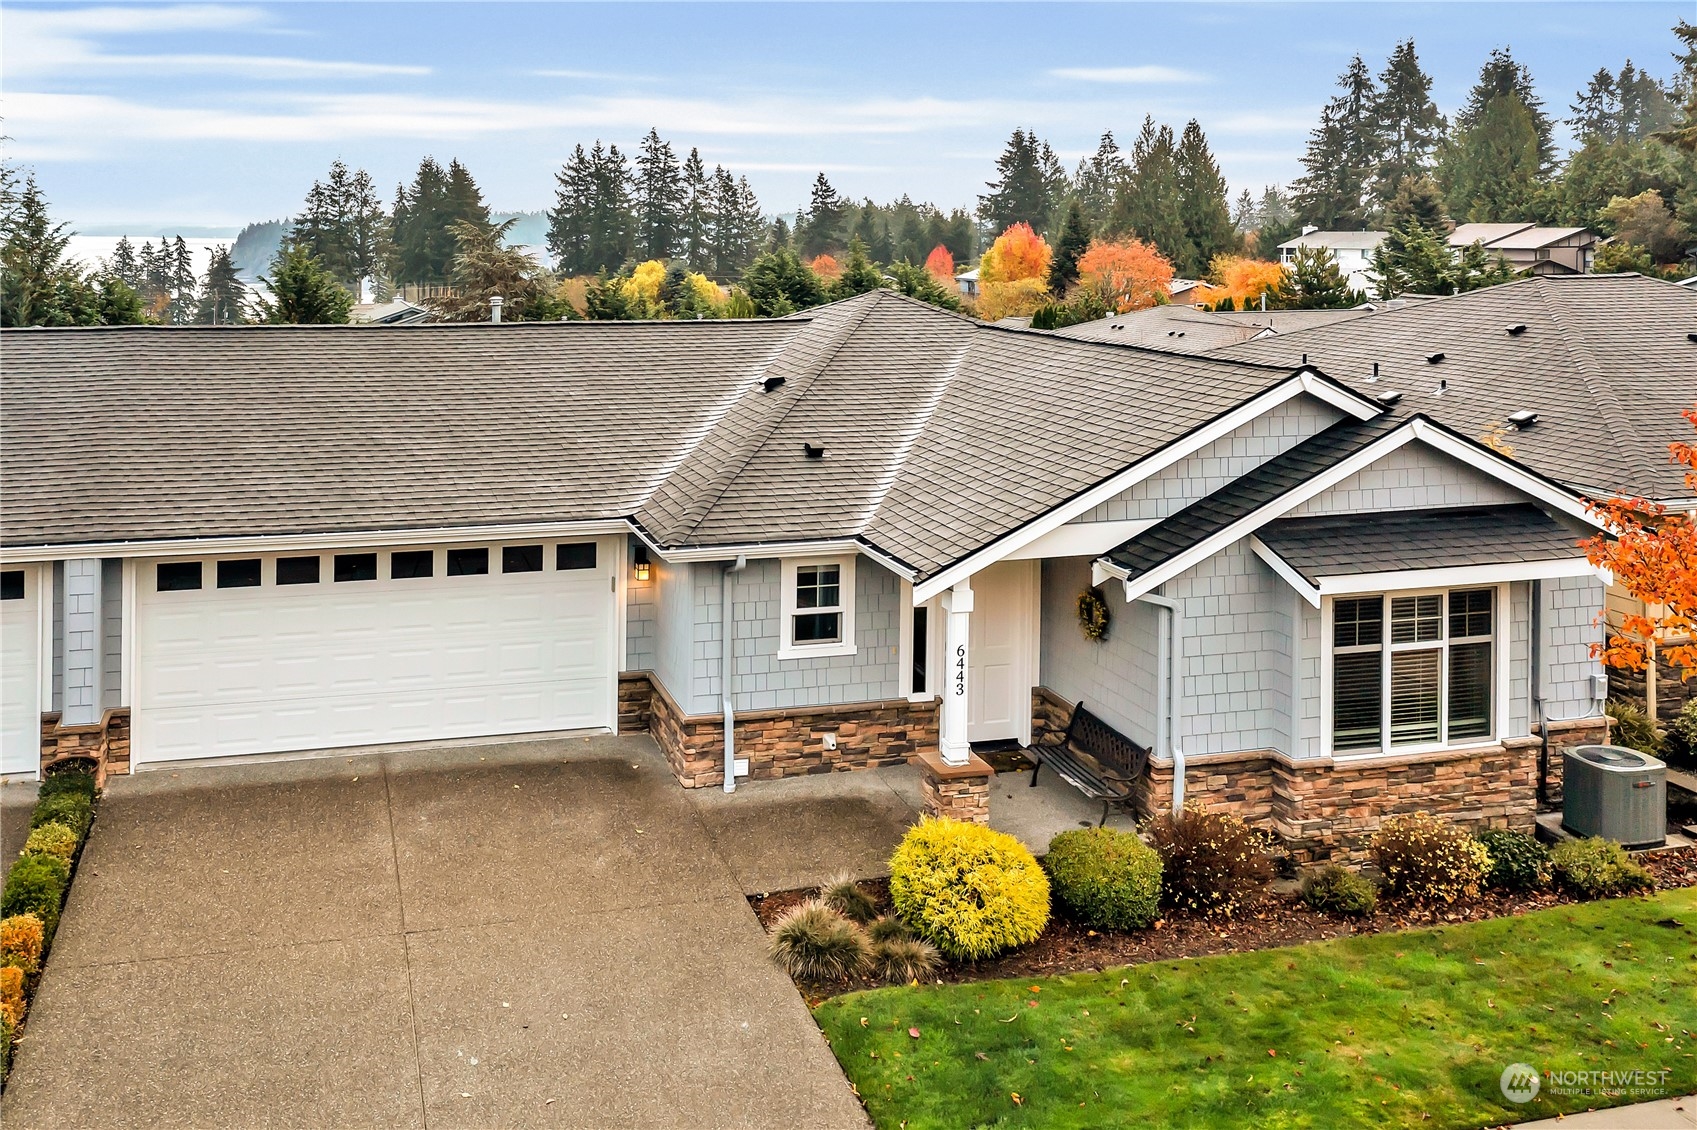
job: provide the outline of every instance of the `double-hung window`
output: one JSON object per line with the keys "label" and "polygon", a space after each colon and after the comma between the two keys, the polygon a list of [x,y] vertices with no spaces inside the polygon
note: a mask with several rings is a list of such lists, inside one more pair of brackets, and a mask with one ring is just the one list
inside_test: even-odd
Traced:
{"label": "double-hung window", "polygon": [[1340,755],[1432,746],[1489,738],[1493,733],[1496,609],[1497,590],[1485,588],[1334,599],[1331,609],[1331,746]]}
{"label": "double-hung window", "polygon": [[806,656],[852,654],[855,650],[853,631],[854,558],[831,558],[827,559],[790,559],[782,562],[782,634],[779,651],[780,658],[798,658]]}

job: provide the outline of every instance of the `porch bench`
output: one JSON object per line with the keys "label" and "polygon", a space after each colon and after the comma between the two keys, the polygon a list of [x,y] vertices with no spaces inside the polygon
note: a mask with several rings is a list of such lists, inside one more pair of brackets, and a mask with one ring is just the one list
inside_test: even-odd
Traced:
{"label": "porch bench", "polygon": [[1035,762],[1029,787],[1035,787],[1042,766],[1047,764],[1065,781],[1090,798],[1102,800],[1104,806],[1098,827],[1103,825],[1111,808],[1116,805],[1125,806],[1131,804],[1133,784],[1146,768],[1150,751],[1121,734],[1088,710],[1082,701],[1076,705],[1064,730],[1045,725],[1035,732],[1027,752]]}

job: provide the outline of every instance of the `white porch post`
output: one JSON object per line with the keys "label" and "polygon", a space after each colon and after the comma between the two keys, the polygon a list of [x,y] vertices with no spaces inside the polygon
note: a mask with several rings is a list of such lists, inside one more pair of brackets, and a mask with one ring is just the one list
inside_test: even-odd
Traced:
{"label": "white porch post", "polygon": [[974,594],[969,580],[962,580],[942,595],[941,602],[946,618],[945,646],[947,678],[943,692],[939,724],[939,751],[944,764],[963,767],[970,761],[971,753],[967,735],[968,707],[969,631]]}

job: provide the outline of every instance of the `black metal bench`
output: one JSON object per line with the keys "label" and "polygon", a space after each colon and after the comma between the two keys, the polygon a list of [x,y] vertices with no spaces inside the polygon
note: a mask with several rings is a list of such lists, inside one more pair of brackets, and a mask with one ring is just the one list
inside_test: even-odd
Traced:
{"label": "black metal bench", "polygon": [[1088,797],[1103,800],[1103,811],[1099,826],[1103,825],[1112,806],[1129,804],[1132,800],[1133,783],[1145,772],[1150,751],[1121,734],[1092,713],[1080,702],[1074,707],[1068,726],[1063,730],[1046,725],[1035,732],[1027,751],[1035,761],[1029,787],[1035,787],[1041,766],[1047,764],[1065,781]]}

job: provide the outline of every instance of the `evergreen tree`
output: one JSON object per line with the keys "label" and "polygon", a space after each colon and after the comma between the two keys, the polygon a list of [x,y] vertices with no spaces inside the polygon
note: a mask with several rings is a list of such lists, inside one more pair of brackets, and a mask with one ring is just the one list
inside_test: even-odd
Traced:
{"label": "evergreen tree", "polygon": [[1185,245],[1178,258],[1170,255],[1176,272],[1184,277],[1201,278],[1215,257],[1237,251],[1239,246],[1227,203],[1226,184],[1198,123],[1193,118],[1185,127],[1176,154],[1176,169],[1179,209],[1185,235]]}
{"label": "evergreen tree", "polygon": [[247,289],[240,279],[228,248],[219,247],[212,250],[207,273],[201,288],[194,319],[197,324],[238,325],[248,322],[246,310]]}
{"label": "evergreen tree", "polygon": [[555,320],[561,315],[562,305],[554,296],[551,277],[532,256],[515,247],[504,246],[504,239],[517,221],[515,217],[495,226],[461,220],[454,223],[457,250],[451,273],[452,294],[439,298],[433,304],[444,321],[456,322],[485,322],[491,318],[491,297],[500,295],[503,300],[502,318],[504,322]]}
{"label": "evergreen tree", "polygon": [[637,255],[644,259],[668,260],[687,247],[683,232],[688,201],[688,188],[670,144],[662,140],[652,127],[644,139],[636,158],[635,193]]}
{"label": "evergreen tree", "polygon": [[1100,228],[1106,221],[1113,206],[1117,191],[1127,172],[1127,166],[1111,131],[1102,134],[1098,147],[1094,154],[1081,160],[1073,179],[1072,194],[1082,207],[1085,222],[1092,229]]}
{"label": "evergreen tree", "polygon": [[1503,222],[1521,220],[1532,212],[1541,188],[1542,161],[1537,117],[1514,91],[1491,96],[1479,113],[1469,117],[1447,144],[1442,169],[1449,213],[1460,221]]}
{"label": "evergreen tree", "polygon": [[1259,227],[1259,213],[1254,197],[1248,189],[1244,189],[1240,193],[1233,207],[1231,220],[1234,228],[1241,236],[1249,236]]}
{"label": "evergreen tree", "polygon": [[1257,224],[1255,235],[1255,252],[1260,258],[1270,260],[1276,258],[1278,246],[1297,236],[1302,226],[1289,199],[1278,185],[1265,186],[1256,208]]}
{"label": "evergreen tree", "polygon": [[132,290],[138,290],[141,284],[141,274],[134,247],[127,235],[121,237],[110,260],[106,264],[108,274],[123,283]]}
{"label": "evergreen tree", "polygon": [[711,209],[711,186],[699,151],[693,147],[683,166],[682,179],[684,198],[679,235],[684,256],[688,262],[699,270],[710,265],[709,220]]}
{"label": "evergreen tree", "polygon": [[1347,308],[1357,303],[1359,295],[1350,288],[1330,249],[1304,246],[1299,249],[1281,281],[1268,295],[1268,305],[1275,309],[1334,309]]}
{"label": "evergreen tree", "polygon": [[1380,97],[1372,76],[1358,55],[1338,79],[1342,91],[1323,109],[1320,124],[1313,132],[1301,161],[1306,173],[1293,184],[1295,209],[1300,220],[1326,230],[1361,230],[1367,226],[1367,206],[1371,181],[1380,163],[1383,144],[1379,131],[1376,108]]}
{"label": "evergreen tree", "polygon": [[555,207],[549,211],[548,249],[563,275],[584,275],[616,270],[632,257],[635,247],[637,221],[632,208],[629,170],[625,158],[616,145],[605,146],[598,139],[587,153],[580,143],[557,175]]}
{"label": "evergreen tree", "polygon": [[1437,146],[1442,140],[1446,122],[1431,97],[1432,79],[1422,70],[1412,38],[1397,45],[1379,78],[1379,91],[1372,106],[1380,152],[1373,183],[1374,196],[1382,204],[1388,204],[1405,178],[1429,173]]}
{"label": "evergreen tree", "polygon": [[1449,226],[1444,212],[1442,192],[1430,176],[1419,173],[1406,176],[1399,182],[1395,196],[1387,203],[1384,216],[1387,227],[1394,228],[1405,223],[1415,223],[1438,237],[1446,236]]}
{"label": "evergreen tree", "polygon": [[882,274],[869,257],[867,245],[858,236],[851,238],[847,259],[841,274],[831,288],[831,298],[836,299],[851,297],[881,288],[883,281]]}
{"label": "evergreen tree", "polygon": [[[475,185],[466,191],[469,176],[456,161],[451,165],[461,183],[457,187],[458,201],[450,191],[451,170],[445,170],[433,157],[424,157],[412,183],[397,200],[391,224],[392,261],[388,272],[398,283],[416,285],[440,285],[446,283],[454,250],[454,241],[449,225],[456,219],[476,219],[475,207],[482,202],[475,195]],[[470,214],[461,210],[468,205],[472,207]],[[481,219],[487,223],[486,209]]]}
{"label": "evergreen tree", "polygon": [[743,276],[742,288],[754,304],[758,315],[766,317],[782,316],[823,303],[826,299],[826,290],[820,278],[800,260],[794,251],[787,247],[760,255],[753,261]]}
{"label": "evergreen tree", "polygon": [[55,324],[58,308],[57,292],[61,278],[70,268],[64,258],[71,234],[66,223],[53,223],[45,197],[31,173],[20,191],[8,192],[4,213],[0,217],[0,315],[0,325],[11,327]]}
{"label": "evergreen tree", "polygon": [[1003,152],[995,162],[999,180],[987,183],[988,193],[979,196],[979,216],[991,231],[999,233],[1015,223],[1026,222],[1038,233],[1048,231],[1067,187],[1066,174],[1050,145],[1022,128],[1016,128]]}
{"label": "evergreen tree", "polygon": [[1050,264],[1048,283],[1051,294],[1062,298],[1078,279],[1078,261],[1089,248],[1092,236],[1080,198],[1076,196],[1068,202],[1066,213]]}
{"label": "evergreen tree", "polygon": [[1154,245],[1171,261],[1189,253],[1189,238],[1185,229],[1175,138],[1169,125],[1156,126],[1152,118],[1147,116],[1138,137],[1132,146],[1128,172],[1122,183],[1106,227],[1106,233],[1114,237],[1133,236]]}
{"label": "evergreen tree", "polygon": [[[1681,65],[1682,73],[1679,85],[1683,86],[1686,98],[1682,119],[1675,124],[1655,134],[1655,139],[1686,154],[1697,154],[1697,26],[1681,19],[1672,30],[1686,49],[1673,55]],[[1697,214],[1687,221],[1697,225]]]}
{"label": "evergreen tree", "polygon": [[846,204],[821,171],[815,179],[806,211],[798,218],[795,236],[801,255],[809,259],[840,249],[843,236],[842,229]]}
{"label": "evergreen tree", "polygon": [[261,279],[270,292],[270,297],[260,297],[258,305],[262,320],[270,324],[346,324],[354,301],[354,296],[302,248],[287,243],[278,253],[269,276]]}
{"label": "evergreen tree", "polygon": [[1537,166],[1534,174],[1541,176],[1555,164],[1555,151],[1552,121],[1534,91],[1530,71],[1523,65],[1515,61],[1507,49],[1495,49],[1491,53],[1455,122],[1456,134],[1463,135],[1483,125],[1495,100],[1512,96],[1525,112],[1533,131]]}
{"label": "evergreen tree", "polygon": [[169,259],[169,283],[171,298],[167,311],[168,320],[174,325],[184,325],[192,323],[196,311],[198,278],[194,268],[193,253],[179,234],[171,245]]}

